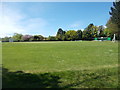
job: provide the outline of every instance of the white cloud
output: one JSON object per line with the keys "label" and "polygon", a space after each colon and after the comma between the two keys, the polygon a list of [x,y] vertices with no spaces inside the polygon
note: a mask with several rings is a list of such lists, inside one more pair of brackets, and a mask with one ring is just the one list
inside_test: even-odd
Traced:
{"label": "white cloud", "polygon": [[76,28],[80,26],[80,22],[78,21],[75,22],[70,25],[71,28]]}
{"label": "white cloud", "polygon": [[72,23],[74,24],[70,25],[70,27],[75,28],[79,27],[81,25],[78,23]]}
{"label": "white cloud", "polygon": [[1,9],[0,7],[0,11],[4,11],[2,12],[0,12],[1,13],[0,16],[0,22],[1,20],[0,25],[0,37],[10,36],[14,34],[15,33],[29,34],[32,33],[36,32],[37,33],[41,33],[43,29],[47,24],[47,23],[44,19],[40,18],[28,18],[28,15],[14,8],[12,8],[6,5],[3,5]]}
{"label": "white cloud", "polygon": [[[22,23],[26,26],[24,28],[29,31],[33,31],[34,31],[39,28],[39,29],[43,29],[47,24],[47,23],[44,19],[40,18],[31,18],[27,20]],[[39,31],[38,29],[37,31]],[[34,30],[33,30],[33,29],[34,29]]]}
{"label": "white cloud", "polygon": [[83,24],[81,21],[77,21],[68,26],[71,28],[74,29],[81,29],[81,28]]}
{"label": "white cloud", "polygon": [[13,33],[17,32],[20,33],[24,32],[24,29],[23,31],[22,26],[21,28],[18,24],[21,19],[23,16],[18,13],[15,12],[15,11],[8,8],[7,7],[6,5],[2,5],[2,7],[0,8],[2,12],[0,12],[1,13],[0,16],[0,22],[1,20],[0,25],[0,37],[8,36],[12,34]]}

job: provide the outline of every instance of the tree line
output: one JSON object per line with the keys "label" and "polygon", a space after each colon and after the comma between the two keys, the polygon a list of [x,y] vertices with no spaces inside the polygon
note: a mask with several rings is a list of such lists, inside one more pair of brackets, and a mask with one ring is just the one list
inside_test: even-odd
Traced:
{"label": "tree line", "polygon": [[106,29],[103,25],[99,26],[96,26],[92,23],[87,26],[83,31],[81,30],[64,30],[61,28],[59,28],[55,36],[43,37],[45,36],[39,35],[24,35],[17,33],[15,33],[12,37],[6,37],[2,38],[2,41],[9,41],[10,38],[11,38],[15,41],[19,42],[20,41],[67,41],[82,40],[94,40],[94,38],[103,37],[108,37],[113,38],[113,35],[116,34],[116,39],[119,40],[120,40],[120,2],[119,0],[115,0],[117,1],[113,2],[113,7],[111,7],[111,11],[109,13],[111,16],[109,20],[108,20],[106,24],[107,28]]}
{"label": "tree line", "polygon": [[12,40],[17,42],[22,41],[68,41],[83,40],[94,40],[94,38],[101,37],[112,37],[113,35],[108,29],[101,25],[102,26],[94,26],[94,24],[89,24],[83,31],[81,30],[76,30],[78,31],[74,30],[69,30],[65,31],[61,28],[59,28],[56,34],[56,36],[53,36],[45,37],[41,35],[24,35],[17,33],[13,33],[15,34],[11,37],[6,37],[2,38],[3,43],[5,41],[9,41],[10,38],[14,39]]}

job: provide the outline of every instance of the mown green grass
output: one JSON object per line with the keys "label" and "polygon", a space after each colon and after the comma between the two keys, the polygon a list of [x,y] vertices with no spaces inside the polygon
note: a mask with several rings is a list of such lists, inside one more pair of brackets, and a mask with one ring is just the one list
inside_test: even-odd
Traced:
{"label": "mown green grass", "polygon": [[[117,75],[118,55],[118,43],[109,42],[83,41],[65,41],[63,42],[43,42],[37,43],[39,42],[30,43],[26,42],[14,43],[3,43],[2,45],[3,67],[9,69],[8,73],[4,75],[9,77],[7,77],[7,78],[11,78],[8,76],[12,75],[14,77],[10,79],[8,81],[5,76],[3,81],[5,81],[2,86],[15,87],[10,83],[14,83],[18,80],[14,79],[16,75],[15,71],[23,71],[22,76],[24,77],[28,73],[30,73],[30,76],[34,75],[41,76],[41,73],[44,77],[44,73],[46,76],[44,80],[40,83],[38,82],[42,80],[39,77],[39,81],[36,82],[38,83],[28,83],[28,85],[31,85],[31,89],[34,85],[35,84],[35,87],[55,87],[55,86],[64,88],[68,88],[72,87],[76,88],[77,87],[81,88],[106,87],[113,87],[113,88],[117,87]],[[22,84],[16,85],[18,87],[22,85],[25,80],[21,80]],[[57,77],[60,79],[57,81],[62,82],[58,84],[58,83],[55,78]],[[32,80],[31,79],[28,74],[28,77],[27,75],[28,80]],[[48,85],[51,81],[54,85]],[[25,85],[24,83],[23,87],[27,87],[26,83]],[[21,73],[18,73],[18,78]],[[46,77],[50,77],[51,79],[50,80]],[[44,82],[49,82],[47,83],[42,83]]]}

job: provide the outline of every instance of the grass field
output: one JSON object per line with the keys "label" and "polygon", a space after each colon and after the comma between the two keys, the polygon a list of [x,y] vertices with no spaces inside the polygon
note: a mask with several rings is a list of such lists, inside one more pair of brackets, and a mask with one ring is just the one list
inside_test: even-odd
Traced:
{"label": "grass field", "polygon": [[61,42],[57,41],[59,42],[32,42],[6,43],[2,43],[3,73],[3,88],[10,87],[19,87],[23,88],[27,87],[32,88],[38,88],[42,87],[49,88],[53,87],[58,88],[105,88],[107,87],[112,88],[116,88],[118,85],[118,77],[117,73],[118,61],[118,43],[109,42],[109,41],[104,42],[88,41],[67,41]]}

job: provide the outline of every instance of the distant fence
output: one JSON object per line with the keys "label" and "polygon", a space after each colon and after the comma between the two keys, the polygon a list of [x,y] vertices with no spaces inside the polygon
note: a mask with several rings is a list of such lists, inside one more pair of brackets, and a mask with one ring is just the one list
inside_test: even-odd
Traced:
{"label": "distant fence", "polygon": [[94,40],[98,40],[107,41],[111,41],[111,38],[109,37],[96,37],[98,38],[94,38]]}

